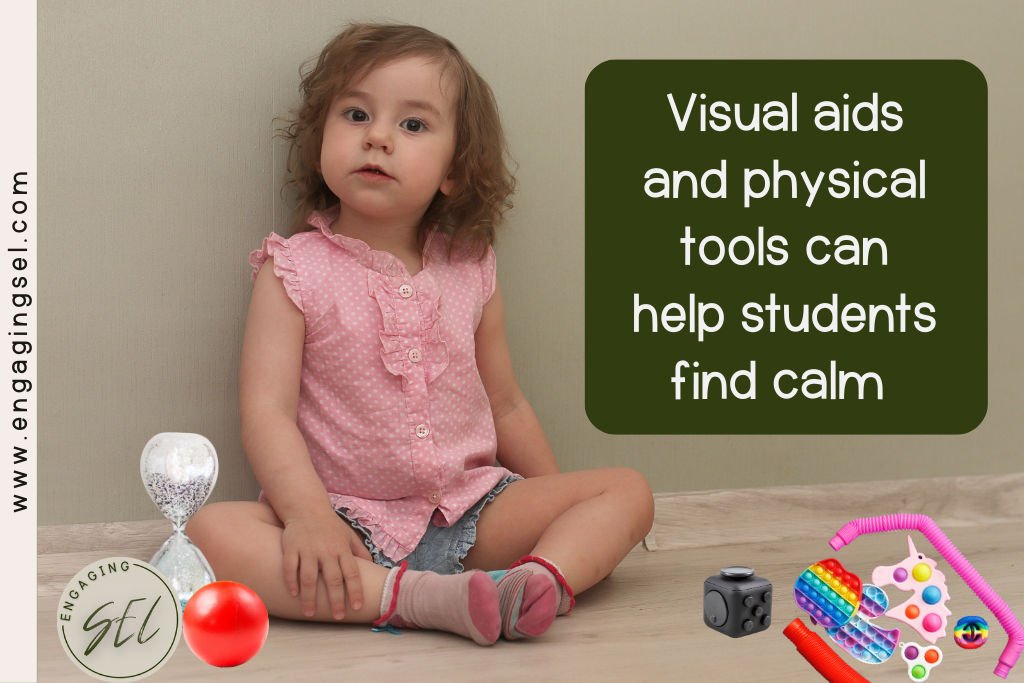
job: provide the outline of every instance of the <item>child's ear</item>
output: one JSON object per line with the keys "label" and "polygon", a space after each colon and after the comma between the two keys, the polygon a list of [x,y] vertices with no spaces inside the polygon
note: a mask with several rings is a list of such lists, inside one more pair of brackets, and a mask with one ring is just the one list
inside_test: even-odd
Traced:
{"label": "child's ear", "polygon": [[450,196],[455,186],[454,171],[450,171],[440,185],[439,189],[445,196]]}

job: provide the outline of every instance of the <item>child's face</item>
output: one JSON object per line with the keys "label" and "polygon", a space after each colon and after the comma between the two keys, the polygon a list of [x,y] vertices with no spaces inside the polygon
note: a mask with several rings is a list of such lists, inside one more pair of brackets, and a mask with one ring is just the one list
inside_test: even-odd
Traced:
{"label": "child's face", "polygon": [[409,57],[376,68],[334,100],[325,122],[319,169],[327,185],[341,201],[344,213],[350,211],[374,221],[419,221],[438,190],[448,194],[454,185],[448,176],[455,149],[454,109],[450,101],[455,89],[448,79],[442,79],[440,67],[420,57]]}

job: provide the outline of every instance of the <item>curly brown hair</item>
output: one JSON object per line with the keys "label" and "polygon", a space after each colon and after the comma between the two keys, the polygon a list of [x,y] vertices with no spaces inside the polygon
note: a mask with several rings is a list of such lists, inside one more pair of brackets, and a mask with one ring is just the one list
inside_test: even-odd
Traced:
{"label": "curly brown hair", "polygon": [[449,75],[458,88],[454,103],[456,122],[456,146],[452,164],[453,190],[448,196],[438,191],[422,218],[419,228],[420,246],[435,223],[440,231],[448,235],[449,258],[453,250],[482,257],[487,246],[494,243],[496,229],[512,205],[510,198],[517,183],[505,160],[510,158],[493,91],[450,41],[426,29],[410,25],[367,23],[349,25],[325,46],[311,69],[313,57],[300,67],[302,103],[276,135],[290,141],[286,167],[290,177],[283,189],[292,191],[296,203],[289,234],[310,229],[306,221],[313,210],[321,211],[339,202],[318,171],[326,115],[335,98],[375,68],[405,57],[420,56],[439,63],[443,74]]}

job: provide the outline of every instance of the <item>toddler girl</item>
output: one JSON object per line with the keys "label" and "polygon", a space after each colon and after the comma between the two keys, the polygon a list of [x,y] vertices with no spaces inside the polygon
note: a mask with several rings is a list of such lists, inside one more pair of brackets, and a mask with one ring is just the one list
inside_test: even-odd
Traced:
{"label": "toddler girl", "polygon": [[505,334],[503,305],[491,245],[515,183],[505,164],[505,143],[492,91],[450,42],[422,28],[396,25],[353,25],[331,41],[302,80],[302,106],[284,133],[291,142],[288,166],[299,199],[289,240],[272,233],[251,256],[254,284],[242,351],[240,389],[242,444],[263,491],[257,501],[208,504],[188,523],[188,533],[209,560],[217,577],[250,585],[277,617],[446,630],[483,644],[541,634],[574,604],[574,596],[606,576],[651,528],[654,500],[643,476],[625,467],[561,473],[538,421],[515,380]]}

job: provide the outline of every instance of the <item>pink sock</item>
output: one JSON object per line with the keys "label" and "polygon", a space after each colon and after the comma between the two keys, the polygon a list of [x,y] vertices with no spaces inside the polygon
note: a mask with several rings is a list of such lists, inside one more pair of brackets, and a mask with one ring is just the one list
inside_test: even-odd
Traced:
{"label": "pink sock", "polygon": [[447,631],[470,638],[480,645],[492,645],[500,635],[501,619],[498,607],[498,593],[494,581],[484,572],[472,571],[454,575],[441,575],[431,572],[407,571],[407,563],[403,562],[388,574],[382,595],[381,616],[372,626],[379,627],[389,624],[401,628],[421,628]]}
{"label": "pink sock", "polygon": [[542,634],[548,629],[556,616],[567,613],[574,604],[573,594],[557,566],[542,557],[526,556],[516,563],[497,581],[502,633],[509,640]]}

